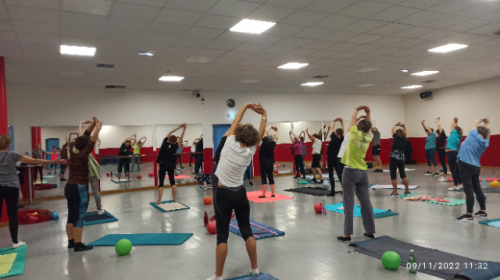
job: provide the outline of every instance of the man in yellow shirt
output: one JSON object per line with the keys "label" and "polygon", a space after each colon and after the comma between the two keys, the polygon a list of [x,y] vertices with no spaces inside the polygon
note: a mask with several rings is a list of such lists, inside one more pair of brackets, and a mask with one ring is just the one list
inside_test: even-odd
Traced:
{"label": "man in yellow shirt", "polygon": [[[364,228],[365,228],[365,236],[374,239],[375,227],[373,213],[373,209],[370,201],[369,192],[369,183],[367,173],[367,166],[365,160],[366,153],[373,138],[369,133],[372,127],[371,120],[371,112],[369,106],[359,106],[354,111],[350,124],[348,145],[341,161],[345,166],[343,173],[343,178],[342,185],[343,189],[344,209],[345,218],[344,229],[344,235],[338,237],[338,241],[350,242],[353,231],[354,194],[356,193],[360,203]],[[359,111],[365,111],[366,115],[365,119],[357,122]]]}

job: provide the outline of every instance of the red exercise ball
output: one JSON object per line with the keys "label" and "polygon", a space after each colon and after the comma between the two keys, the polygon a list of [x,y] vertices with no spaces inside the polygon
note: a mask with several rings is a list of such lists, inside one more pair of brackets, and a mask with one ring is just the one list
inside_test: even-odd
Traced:
{"label": "red exercise ball", "polygon": [[149,177],[153,177],[153,172],[150,172],[149,175]]}
{"label": "red exercise ball", "polygon": [[137,179],[141,179],[142,177],[141,173],[140,175],[139,173],[137,176]]}
{"label": "red exercise ball", "polygon": [[212,198],[208,196],[204,198],[204,204],[207,205],[211,205],[212,203]]}
{"label": "red exercise ball", "polygon": [[217,232],[216,223],[217,222],[214,221],[210,222],[207,226],[207,231],[211,234],[216,234]]}
{"label": "red exercise ball", "polygon": [[110,172],[108,172],[106,174],[108,178],[110,176]]}
{"label": "red exercise ball", "polygon": [[317,214],[322,214],[322,205],[321,203],[317,203],[314,205],[314,209]]}

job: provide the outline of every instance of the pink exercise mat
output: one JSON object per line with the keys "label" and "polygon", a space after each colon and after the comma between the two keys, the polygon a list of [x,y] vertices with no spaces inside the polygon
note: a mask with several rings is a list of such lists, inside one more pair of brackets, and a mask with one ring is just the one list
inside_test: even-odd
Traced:
{"label": "pink exercise mat", "polygon": [[[190,176],[179,174],[181,175],[174,176],[174,179],[188,179],[192,178]],[[168,178],[168,175],[164,176],[167,178]]]}
{"label": "pink exercise mat", "polygon": [[[500,179],[496,178],[486,178],[486,181],[489,182],[496,181],[500,181]],[[448,180],[448,181],[453,182],[453,178],[449,177]],[[482,177],[480,177],[479,180],[482,181]]]}
{"label": "pink exercise mat", "polygon": [[252,192],[247,192],[247,194],[248,200],[257,203],[262,203],[273,202],[283,200],[293,199],[293,197],[288,196],[280,194],[275,194],[274,198],[271,197],[271,192],[266,192],[266,198],[259,198],[260,195],[262,195],[262,191],[256,191]]}

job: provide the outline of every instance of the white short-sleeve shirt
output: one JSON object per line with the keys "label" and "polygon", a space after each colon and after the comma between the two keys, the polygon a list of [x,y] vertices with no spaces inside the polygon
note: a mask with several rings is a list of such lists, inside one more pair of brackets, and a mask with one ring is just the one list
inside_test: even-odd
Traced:
{"label": "white short-sleeve shirt", "polygon": [[321,147],[322,143],[321,140],[317,139],[315,139],[314,143],[313,141],[312,150],[312,154],[321,154]]}
{"label": "white short-sleeve shirt", "polygon": [[235,134],[227,137],[226,142],[221,152],[220,160],[215,173],[222,185],[229,188],[242,186],[243,182],[244,172],[250,164],[254,155],[256,152],[256,146],[246,147],[241,147],[239,143],[235,139]]}
{"label": "white short-sleeve shirt", "polygon": [[337,156],[339,158],[343,158],[343,156],[346,150],[348,142],[349,142],[349,138],[350,132],[347,132],[344,136],[344,140],[341,145],[341,147]]}

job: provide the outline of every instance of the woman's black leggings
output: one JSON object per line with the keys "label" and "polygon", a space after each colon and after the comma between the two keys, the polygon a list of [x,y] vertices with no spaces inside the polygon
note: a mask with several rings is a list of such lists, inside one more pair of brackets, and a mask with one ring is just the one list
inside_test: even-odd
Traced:
{"label": "woman's black leggings", "polygon": [[217,245],[227,242],[229,235],[229,229],[233,208],[235,213],[241,235],[245,241],[253,235],[250,224],[250,207],[245,188],[242,185],[238,191],[233,191],[226,188],[218,188],[216,198],[216,209],[215,213],[217,232]]}
{"label": "woman's black leggings", "polygon": [[168,173],[169,181],[170,181],[170,185],[173,186],[175,185],[175,177],[174,179],[175,173],[175,166],[160,164],[159,167],[159,186],[157,187],[163,187],[166,173]]}
{"label": "woman's black leggings", "polygon": [[194,158],[195,160],[195,164],[196,162],[196,154],[192,153],[190,155],[190,159],[189,164],[191,167],[192,161]]}
{"label": "woman's black leggings", "polygon": [[455,187],[461,184],[462,184],[459,173],[459,170],[457,165],[457,161],[458,151],[452,150],[451,150],[447,152],[449,167],[450,165],[450,171],[451,171]]}
{"label": "woman's black leggings", "polygon": [[390,160],[389,168],[391,180],[396,180],[397,178],[397,172],[399,169],[400,178],[403,179],[407,177],[405,173],[405,161],[403,160],[398,160],[391,157]]}
{"label": "woman's black leggings", "polygon": [[18,242],[18,208],[19,192],[19,188],[15,187],[9,187],[0,185],[0,217],[2,216],[3,204],[5,198],[7,208],[7,212],[9,220],[9,228],[13,244]]}
{"label": "woman's black leggings", "polygon": [[443,169],[443,173],[446,174],[448,173],[448,170],[446,164],[446,153],[445,149],[437,149],[438,157]]}
{"label": "woman's black leggings", "polygon": [[267,183],[267,179],[269,180],[269,184],[272,185],[274,185],[275,184],[274,179],[274,168],[273,163],[269,164],[270,163],[261,162],[260,165],[260,169],[261,177],[262,181],[261,181],[263,185],[266,185]]}
{"label": "woman's black leggings", "polygon": [[338,177],[341,184],[342,184],[343,180],[342,182],[343,171],[345,166],[343,163],[341,163],[342,158],[337,157],[337,164],[336,168]]}
{"label": "woman's black leggings", "polygon": [[480,206],[480,209],[484,211],[486,210],[486,199],[482,190],[479,179],[481,171],[481,168],[476,166],[470,165],[461,161],[458,161],[457,165],[463,180],[464,191],[466,195],[467,213],[471,214],[473,213],[474,199],[474,194],[476,194],[476,197]]}
{"label": "woman's black leggings", "polygon": [[331,193],[334,193],[335,191],[335,184],[334,171],[334,167],[338,173],[337,162],[337,157],[336,157],[332,159],[331,160],[329,156],[327,163],[327,167],[329,175],[331,189]]}
{"label": "woman's black leggings", "polygon": [[301,155],[295,155],[295,165],[296,171],[298,175],[303,174],[301,175],[305,176],[305,172],[303,156]]}

